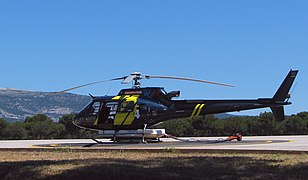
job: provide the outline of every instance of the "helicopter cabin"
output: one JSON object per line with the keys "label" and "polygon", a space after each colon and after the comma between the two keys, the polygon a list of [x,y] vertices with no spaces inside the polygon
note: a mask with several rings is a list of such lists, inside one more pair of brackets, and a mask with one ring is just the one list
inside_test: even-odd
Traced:
{"label": "helicopter cabin", "polygon": [[[133,129],[137,128],[139,129],[143,127],[143,124],[133,124],[139,122],[134,120],[135,115],[139,115],[139,111],[137,111],[137,106],[135,106],[136,102],[127,99],[119,101],[118,97],[107,96],[103,97],[93,97],[92,101],[79,113],[76,116],[74,120],[75,124],[86,128],[96,129],[103,130],[111,130],[116,128],[127,129]],[[179,91],[173,91],[167,94],[164,88],[158,87],[149,87],[145,88],[127,89],[122,89],[118,94],[118,96],[129,96],[138,95],[138,98],[143,99],[148,101],[139,102],[140,104],[145,103],[150,103],[154,106],[163,107],[168,107],[172,105],[171,97],[178,97],[180,93]],[[128,120],[121,121],[120,115],[124,117]]]}

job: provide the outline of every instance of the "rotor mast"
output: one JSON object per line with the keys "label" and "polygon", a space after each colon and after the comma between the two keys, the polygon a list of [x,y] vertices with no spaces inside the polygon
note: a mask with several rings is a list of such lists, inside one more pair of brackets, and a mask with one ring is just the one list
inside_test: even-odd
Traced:
{"label": "rotor mast", "polygon": [[138,81],[142,79],[141,73],[139,72],[135,72],[130,75],[135,77],[134,78],[133,80],[134,80],[133,88],[137,89],[140,88],[141,84],[141,83]]}
{"label": "rotor mast", "polygon": [[141,72],[134,72],[129,75],[130,76],[125,76],[111,79],[107,80],[103,80],[85,84],[77,86],[54,93],[55,94],[59,94],[64,93],[69,91],[96,84],[106,82],[114,81],[119,80],[124,80],[120,83],[125,84],[127,84],[131,82],[133,82],[133,86],[132,88],[136,89],[140,88],[141,85],[140,80],[145,79],[167,79],[180,80],[198,82],[205,83],[223,86],[234,87],[233,85],[221,83],[199,79],[188,78],[184,77],[170,76],[160,76],[146,75],[142,75]]}

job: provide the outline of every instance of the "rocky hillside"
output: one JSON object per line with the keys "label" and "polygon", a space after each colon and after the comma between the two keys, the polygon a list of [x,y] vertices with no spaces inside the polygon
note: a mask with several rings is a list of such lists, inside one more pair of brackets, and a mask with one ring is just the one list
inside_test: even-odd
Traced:
{"label": "rocky hillside", "polygon": [[67,93],[56,95],[52,95],[46,92],[40,92],[30,91],[11,89],[0,89],[0,118],[3,118],[9,121],[21,121],[25,119],[25,117],[33,115],[40,113],[45,114],[55,120],[58,120],[58,118],[65,114],[78,112],[80,110],[88,103],[90,102],[91,98],[87,96],[78,95],[69,93]]}

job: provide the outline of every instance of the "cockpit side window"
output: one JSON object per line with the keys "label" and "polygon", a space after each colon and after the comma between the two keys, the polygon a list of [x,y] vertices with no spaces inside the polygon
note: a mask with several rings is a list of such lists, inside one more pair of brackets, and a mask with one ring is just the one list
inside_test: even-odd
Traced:
{"label": "cockpit side window", "polygon": [[110,115],[112,115],[116,114],[116,113],[118,106],[118,102],[108,102],[106,105],[106,106],[108,109],[110,113]]}
{"label": "cockpit side window", "polygon": [[97,101],[96,102],[92,102],[80,113],[87,115],[94,115],[98,114],[98,113],[100,109],[101,103]]}
{"label": "cockpit side window", "polygon": [[97,101],[92,102],[94,101],[91,102],[79,113],[85,115],[95,116],[100,112],[102,103],[103,102]]}
{"label": "cockpit side window", "polygon": [[92,115],[97,115],[100,109],[101,105],[101,103],[97,101],[93,103],[92,108]]}

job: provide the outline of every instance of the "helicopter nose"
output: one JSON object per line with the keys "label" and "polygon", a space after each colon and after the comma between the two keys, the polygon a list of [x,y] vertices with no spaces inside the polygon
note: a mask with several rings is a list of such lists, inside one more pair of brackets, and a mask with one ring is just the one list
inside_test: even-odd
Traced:
{"label": "helicopter nose", "polygon": [[73,120],[73,123],[79,126],[82,124],[82,120],[83,118],[77,115]]}

